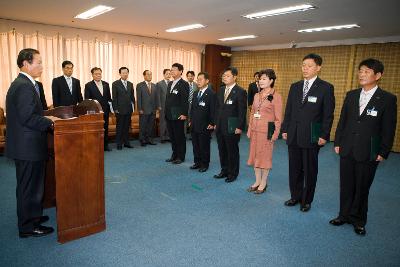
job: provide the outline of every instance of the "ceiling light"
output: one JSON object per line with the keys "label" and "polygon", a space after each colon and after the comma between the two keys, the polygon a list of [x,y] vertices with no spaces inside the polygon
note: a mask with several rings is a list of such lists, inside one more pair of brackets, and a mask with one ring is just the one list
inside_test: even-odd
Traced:
{"label": "ceiling light", "polygon": [[188,30],[202,28],[206,27],[205,26],[201,24],[190,24],[192,25],[188,25],[174,28],[167,29],[166,32],[176,32]]}
{"label": "ceiling light", "polygon": [[105,13],[114,9],[113,7],[106,6],[102,5],[98,5],[98,6],[92,8],[82,13],[75,16],[75,18],[82,19],[90,19],[94,17]]}
{"label": "ceiling light", "polygon": [[257,36],[253,35],[244,35],[246,36],[242,36],[230,37],[218,39],[218,40],[223,41],[238,40],[244,39],[248,39],[257,38]]}
{"label": "ceiling light", "polygon": [[360,26],[356,24],[349,24],[347,25],[330,26],[326,27],[314,28],[298,30],[297,32],[304,33],[304,32],[307,33],[313,32],[326,31],[334,30],[345,29],[355,28],[359,28]]}
{"label": "ceiling light", "polygon": [[273,16],[287,14],[297,12],[305,11],[313,9],[317,8],[316,7],[309,4],[304,4],[302,5],[294,6],[276,9],[253,13],[251,14],[243,15],[243,17],[251,19],[262,18],[270,16]]}

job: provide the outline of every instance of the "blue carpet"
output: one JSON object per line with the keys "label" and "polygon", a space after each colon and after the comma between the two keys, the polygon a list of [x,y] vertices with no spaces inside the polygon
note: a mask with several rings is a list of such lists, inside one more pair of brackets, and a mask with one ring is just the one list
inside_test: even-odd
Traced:
{"label": "blue carpet", "polygon": [[[106,218],[107,231],[61,245],[57,243],[55,234],[40,238],[19,239],[16,226],[15,171],[13,162],[0,156],[0,266],[323,266],[400,266],[400,213],[398,209],[400,201],[400,155],[392,153],[389,159],[379,166],[370,194],[370,205],[366,237],[357,236],[350,225],[338,227],[331,226],[328,221],[337,215],[339,203],[338,157],[333,153],[332,143],[320,151],[319,178],[312,209],[306,214],[299,211],[299,207],[286,207],[282,203],[289,198],[287,146],[281,140],[276,143],[272,170],[270,174],[268,191],[264,194],[257,196],[244,190],[254,182],[253,168],[246,166],[249,142],[243,137],[240,144],[241,158],[241,168],[238,180],[230,184],[212,178],[219,170],[218,152],[214,137],[211,150],[212,157],[209,172],[201,173],[189,169],[193,159],[191,142],[188,142],[186,162],[178,166],[164,162],[171,154],[170,143],[141,147],[134,141],[135,149],[114,150],[105,154]],[[51,217],[48,225],[55,226],[55,208],[44,211]]]}

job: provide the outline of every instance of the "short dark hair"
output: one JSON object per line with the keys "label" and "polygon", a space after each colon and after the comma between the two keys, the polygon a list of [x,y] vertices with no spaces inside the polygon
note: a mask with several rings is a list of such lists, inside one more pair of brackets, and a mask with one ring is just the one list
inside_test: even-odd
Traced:
{"label": "short dark hair", "polygon": [[98,67],[95,67],[91,69],[91,71],[92,75],[95,71],[100,70],[102,73],[102,69]]}
{"label": "short dark hair", "polygon": [[183,72],[184,68],[182,64],[178,63],[174,63],[173,65],[172,63],[172,67],[174,67],[178,68],[178,70]]}
{"label": "short dark hair", "polygon": [[319,66],[321,66],[323,61],[321,56],[318,55],[313,53],[311,53],[307,55],[303,58],[303,61],[307,59],[311,59],[314,60],[315,63]]}
{"label": "short dark hair", "polygon": [[359,66],[359,70],[362,66],[365,66],[374,71],[374,74],[380,73],[383,74],[384,68],[384,66],[382,62],[376,59],[372,58],[368,58],[360,62]]}
{"label": "short dark hair", "polygon": [[231,67],[229,67],[225,69],[224,69],[223,73],[228,72],[226,71],[230,71],[231,72],[233,76],[237,76],[238,75],[238,71],[237,68],[233,67],[229,66]]}
{"label": "short dark hair", "polygon": [[192,74],[194,77],[195,75],[194,71],[189,70],[188,72],[187,70],[186,76],[188,76],[188,74]]}
{"label": "short dark hair", "polygon": [[200,72],[199,71],[198,76],[203,75],[205,79],[209,80],[209,74],[206,72]]}
{"label": "short dark hair", "polygon": [[21,50],[18,55],[17,60],[17,64],[19,68],[21,68],[23,67],[23,63],[25,60],[29,62],[29,64],[32,64],[33,58],[35,54],[40,54],[40,52],[38,50],[30,48],[26,48],[26,49]]}
{"label": "short dark hair", "polygon": [[66,60],[62,62],[62,68],[65,68],[67,64],[68,65],[72,65],[74,68],[74,65],[71,61],[67,60]]}
{"label": "short dark hair", "polygon": [[260,71],[259,73],[258,71],[254,73],[253,77],[258,76],[260,76]]}
{"label": "short dark hair", "polygon": [[120,75],[122,70],[127,70],[129,74],[129,69],[126,67],[120,67],[119,69],[119,73]]}
{"label": "short dark hair", "polygon": [[164,69],[163,71],[163,75],[168,71],[170,71],[170,69]]}
{"label": "short dark hair", "polygon": [[271,88],[275,87],[274,86],[274,84],[277,78],[274,70],[272,69],[263,69],[265,70],[261,70],[259,73],[260,79],[262,75],[266,75],[270,80],[274,80],[273,81],[271,84]]}
{"label": "short dark hair", "polygon": [[146,72],[150,71],[148,70],[144,70],[143,75],[144,77],[146,74]]}

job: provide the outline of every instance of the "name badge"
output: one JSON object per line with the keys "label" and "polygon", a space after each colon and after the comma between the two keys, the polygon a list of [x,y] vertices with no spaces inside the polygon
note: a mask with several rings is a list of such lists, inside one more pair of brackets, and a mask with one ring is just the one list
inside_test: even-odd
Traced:
{"label": "name badge", "polygon": [[315,103],[317,102],[317,97],[313,96],[308,96],[308,102]]}
{"label": "name badge", "polygon": [[199,106],[203,106],[204,108],[205,104],[205,101],[204,103],[203,101],[199,103]]}
{"label": "name badge", "polygon": [[226,104],[230,105],[234,102],[232,100],[228,100],[227,102],[226,100]]}
{"label": "name badge", "polygon": [[378,111],[373,107],[372,109],[367,109],[367,110],[366,114],[370,116],[376,117],[378,115]]}
{"label": "name badge", "polygon": [[174,94],[178,94],[178,91],[176,89],[171,92]]}
{"label": "name badge", "polygon": [[254,118],[260,119],[261,118],[261,114],[259,114],[258,112],[254,114]]}

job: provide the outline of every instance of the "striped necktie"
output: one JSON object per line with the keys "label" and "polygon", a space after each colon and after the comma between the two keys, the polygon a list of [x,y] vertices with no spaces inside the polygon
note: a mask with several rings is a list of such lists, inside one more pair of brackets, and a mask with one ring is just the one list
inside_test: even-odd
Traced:
{"label": "striped necktie", "polygon": [[302,99],[302,103],[304,103],[306,97],[309,90],[309,82],[307,79],[304,84],[303,93]]}
{"label": "striped necktie", "polygon": [[34,86],[36,91],[36,92],[40,98],[40,93],[39,86],[37,82],[36,81]]}

